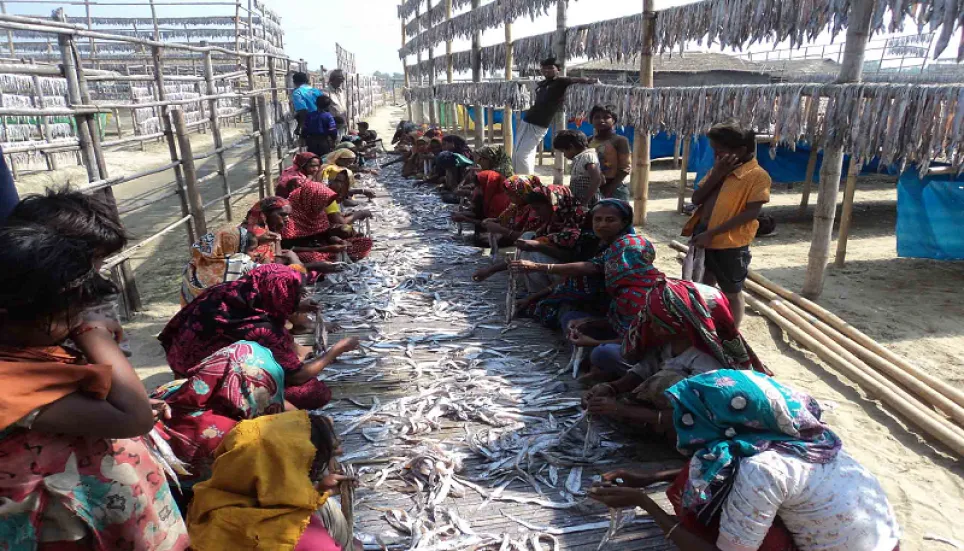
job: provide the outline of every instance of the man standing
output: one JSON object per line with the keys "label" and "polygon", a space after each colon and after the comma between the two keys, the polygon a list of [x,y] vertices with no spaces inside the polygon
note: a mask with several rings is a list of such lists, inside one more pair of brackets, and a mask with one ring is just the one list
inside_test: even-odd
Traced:
{"label": "man standing", "polygon": [[308,74],[301,72],[297,72],[291,77],[295,88],[291,95],[291,99],[297,122],[296,135],[301,135],[305,120],[308,114],[317,110],[316,106],[317,98],[322,95],[322,91],[310,85]]}
{"label": "man standing", "polygon": [[515,174],[530,175],[534,173],[535,156],[539,142],[545,138],[553,118],[562,106],[567,88],[573,84],[595,84],[597,80],[586,78],[573,78],[560,76],[561,69],[555,58],[549,58],[541,62],[541,72],[545,79],[537,85],[534,102],[523,118],[518,128],[513,153],[513,166]]}
{"label": "man standing", "polygon": [[631,170],[631,151],[628,139],[615,133],[614,128],[617,122],[617,117],[612,106],[594,106],[590,112],[589,119],[594,128],[594,134],[588,146],[596,150],[605,181],[600,191],[602,196],[606,198],[613,198],[628,201],[630,196],[625,181]]}
{"label": "man standing", "polygon": [[330,113],[334,116],[338,130],[338,136],[337,140],[339,140],[348,133],[347,91],[343,86],[346,79],[344,71],[340,69],[334,69],[329,75],[328,86],[323,90],[331,99]]}

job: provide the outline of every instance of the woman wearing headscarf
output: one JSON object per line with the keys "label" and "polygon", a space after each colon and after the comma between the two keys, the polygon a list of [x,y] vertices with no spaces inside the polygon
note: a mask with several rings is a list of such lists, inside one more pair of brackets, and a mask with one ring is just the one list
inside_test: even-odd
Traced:
{"label": "woman wearing headscarf", "polygon": [[[347,192],[344,198],[338,199],[342,203],[346,203],[346,206],[353,206],[350,200],[352,196],[359,195],[363,195],[369,199],[374,199],[376,195],[373,190],[358,188],[355,187],[355,174],[352,169],[338,164],[328,164],[323,167],[320,173],[320,181],[330,187],[333,181],[342,179],[347,186]],[[329,212],[340,212],[338,201],[329,206]]]}
{"label": "woman wearing headscarf", "polygon": [[[658,473],[612,472],[603,476],[603,484],[591,488],[589,496],[613,508],[644,507],[675,546],[684,551],[815,551],[898,550],[901,533],[894,512],[877,478],[842,449],[841,440],[821,420],[822,410],[814,398],[753,371],[720,370],[688,378],[671,387],[666,393],[673,406],[672,417],[677,436],[677,449],[692,457],[685,469]],[[669,515],[639,488],[676,478],[666,493],[677,515]]]}
{"label": "woman wearing headscarf", "polygon": [[[275,196],[263,198],[249,210],[241,227],[256,239],[258,246],[248,253],[254,261],[260,264],[266,264],[275,262],[276,258],[285,258],[280,245],[281,241],[281,234],[291,213],[291,206],[287,199]],[[289,255],[284,263],[289,263],[291,258]]]}
{"label": "woman wearing headscarf", "polygon": [[511,242],[520,238],[523,233],[540,229],[545,224],[526,203],[526,196],[534,190],[542,186],[539,176],[515,175],[504,181],[505,189],[511,203],[510,207],[501,213],[497,218],[484,220],[482,225],[489,233],[494,233]]}
{"label": "woman wearing headscarf", "polygon": [[490,170],[495,171],[502,175],[503,179],[509,178],[514,175],[511,158],[506,153],[504,148],[500,146],[485,146],[476,151],[476,156],[477,162],[482,171],[486,171]]}
{"label": "woman wearing headscarf", "polygon": [[151,398],[164,401],[168,413],[159,419],[154,428],[161,437],[166,440],[177,460],[185,466],[187,473],[178,477],[181,500],[179,504],[186,513],[194,485],[210,478],[215,451],[227,433],[240,421],[282,412],[285,408],[284,393],[285,371],[275,360],[270,350],[252,341],[240,341],[219,350],[200,362],[189,378],[174,381],[156,389]]}
{"label": "woman wearing headscarf", "polygon": [[598,384],[587,392],[584,399],[590,413],[623,422],[639,431],[661,434],[671,431],[671,404],[663,393],[671,386],[689,377],[719,369],[749,369],[769,374],[768,370],[755,354],[736,326],[726,298],[719,290],[701,284],[664,277],[647,293],[643,306],[622,341],[621,359],[624,364],[632,366],[629,370],[620,372],[614,362],[594,364],[594,369],[610,370],[604,378],[618,378],[610,383]]}
{"label": "woman wearing headscarf", "polygon": [[352,549],[355,542],[339,506],[330,498],[342,484],[354,482],[343,475],[334,473],[335,459],[341,452],[332,423],[325,417],[300,410],[240,422],[226,437],[216,455],[211,479],[197,485],[187,518],[192,549],[196,551],[221,551],[227,549],[269,549],[279,551],[335,551]]}
{"label": "woman wearing headscarf", "polygon": [[[580,237],[586,222],[586,211],[577,201],[566,186],[549,185],[534,188],[525,198],[526,203],[545,224],[538,231],[525,233],[514,243],[520,252],[518,258],[537,263],[550,263],[569,262],[576,259],[571,254],[580,242]],[[529,293],[538,293],[562,282],[563,278],[559,277],[552,278],[545,274],[529,271],[525,276],[526,287]]]}
{"label": "woman wearing headscarf", "polygon": [[297,346],[285,324],[299,309],[302,276],[291,268],[277,264],[261,265],[236,281],[209,288],[172,318],[158,338],[164,348],[170,368],[178,377],[189,377],[195,375],[203,360],[218,350],[242,340],[254,341],[270,350],[276,360],[285,371],[285,398],[298,408],[318,409],[331,399],[331,392],[324,383],[317,379],[318,374],[341,354],[357,347],[357,339],[346,339],[333,346],[323,357],[302,361],[309,351]]}
{"label": "woman wearing headscarf", "polygon": [[281,173],[275,187],[275,192],[277,196],[285,199],[289,198],[290,194],[310,181],[316,181],[317,176],[322,164],[320,158],[312,152],[303,152],[298,154],[294,157],[293,164]]}
{"label": "woman wearing headscarf", "polygon": [[[339,253],[346,252],[349,258],[356,261],[367,256],[372,246],[371,239],[352,234],[345,239],[335,234],[346,235],[346,229],[339,227],[333,227],[328,210],[332,203],[338,200],[339,194],[330,187],[331,184],[338,185],[334,180],[329,180],[330,185],[313,182],[296,191],[290,198],[292,213],[282,233],[282,246],[292,249],[309,267],[318,262],[331,262],[337,259]],[[347,169],[343,169],[344,174],[350,174]]]}
{"label": "woman wearing headscarf", "polygon": [[504,183],[505,179],[500,173],[492,170],[471,171],[467,177],[472,187],[471,195],[469,201],[472,207],[469,211],[463,210],[452,214],[452,221],[459,223],[474,224],[476,235],[481,229],[482,220],[496,218],[511,205],[511,201],[506,191]]}
{"label": "woman wearing headscarf", "polygon": [[192,248],[192,256],[183,273],[181,291],[181,307],[185,305],[206,289],[212,286],[235,280],[251,271],[259,265],[249,255],[257,244],[257,239],[244,228],[232,226],[203,236]]}

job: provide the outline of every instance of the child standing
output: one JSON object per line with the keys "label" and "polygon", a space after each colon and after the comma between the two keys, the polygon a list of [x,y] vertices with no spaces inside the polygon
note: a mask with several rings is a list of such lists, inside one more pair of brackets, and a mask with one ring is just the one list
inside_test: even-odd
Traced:
{"label": "child standing", "polygon": [[771,178],[755,159],[756,141],[755,132],[734,122],[713,125],[708,135],[715,159],[714,168],[699,184],[691,199],[698,208],[683,229],[682,235],[691,237],[691,244],[705,249],[705,272],[703,283],[711,285],[717,284],[729,300],[735,323],[738,327],[744,315],[745,303],[741,293],[751,260],[750,245],[756,234],[759,224],[757,220],[763,206],[770,198]]}
{"label": "child standing", "polygon": [[569,187],[574,197],[583,205],[590,208],[601,199],[600,189],[604,181],[600,168],[598,156],[596,150],[589,147],[588,139],[582,132],[574,130],[566,130],[559,133],[553,141],[553,148],[563,153],[566,158],[573,162]]}
{"label": "child standing", "polygon": [[322,157],[331,152],[338,135],[337,125],[334,117],[330,112],[332,102],[330,96],[322,95],[316,99],[317,110],[306,115],[303,134],[304,134],[308,151]]}

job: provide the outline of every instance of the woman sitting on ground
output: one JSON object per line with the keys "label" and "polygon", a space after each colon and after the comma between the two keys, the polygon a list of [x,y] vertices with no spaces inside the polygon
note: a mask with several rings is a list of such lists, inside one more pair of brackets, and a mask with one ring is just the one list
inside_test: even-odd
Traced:
{"label": "woman sitting on ground", "polygon": [[292,193],[310,181],[318,181],[318,174],[322,165],[321,160],[316,154],[309,152],[303,152],[298,154],[294,157],[292,165],[283,171],[280,176],[275,187],[275,194],[279,197],[288,199]]}
{"label": "woman sitting on ground", "polygon": [[181,307],[190,302],[199,294],[209,287],[238,279],[259,265],[250,255],[258,247],[258,240],[243,227],[232,226],[205,235],[193,245],[191,252],[192,256],[183,273],[181,289]]}
{"label": "woman sitting on ground", "polygon": [[[622,359],[630,370],[620,371],[621,366],[603,362],[593,365],[597,378],[613,381],[595,385],[586,394],[584,400],[591,414],[610,418],[637,429],[644,428],[646,432],[663,434],[672,429],[671,412],[672,406],[664,393],[668,388],[689,377],[719,369],[749,369],[769,373],[737,329],[725,296],[717,289],[691,282],[664,277],[646,296],[643,307],[622,341]],[[584,337],[574,344],[592,347],[591,340]],[[601,371],[616,367],[616,371]]]}
{"label": "woman sitting on ground", "polygon": [[329,165],[335,165],[343,168],[347,168],[353,171],[353,173],[360,174],[366,173],[371,174],[378,174],[379,170],[366,168],[360,165],[358,154],[352,150],[350,146],[343,146],[328,154],[323,160],[324,164],[323,168]]}
{"label": "woman sitting on ground", "polygon": [[504,179],[510,178],[514,173],[511,158],[506,153],[504,148],[500,146],[485,146],[476,151],[475,158],[481,170],[492,170],[501,174]]}
{"label": "woman sitting on ground", "polygon": [[[0,480],[0,533],[4,534],[4,547],[12,549],[81,549],[112,551],[121,548],[187,550],[187,532],[162,471],[143,440],[155,422],[144,386],[116,342],[123,329],[113,320],[81,320],[78,313],[114,291],[113,286],[97,274],[92,251],[85,242],[69,238],[41,225],[22,224],[0,228],[0,261],[4,267],[0,275],[0,371],[0,451],[4,473]],[[77,350],[60,346],[70,336]]]}
{"label": "woman sitting on ground", "polygon": [[358,339],[345,339],[331,348],[321,357],[309,360],[305,359],[311,350],[297,345],[285,324],[298,311],[313,307],[309,302],[301,302],[302,275],[286,266],[271,264],[260,266],[238,280],[209,288],[179,312],[167,325],[158,337],[164,349],[171,369],[178,377],[186,378],[197,374],[204,359],[221,349],[242,340],[254,341],[268,349],[285,371],[285,398],[300,409],[319,409],[331,400],[331,391],[316,377],[340,355],[357,347]]}
{"label": "woman sitting on ground", "polygon": [[479,171],[470,171],[466,178],[473,185],[469,201],[473,210],[462,210],[452,214],[453,222],[472,224],[475,229],[476,238],[481,230],[481,224],[483,220],[497,218],[512,204],[504,183],[506,179],[498,172],[491,170],[483,170]]}
{"label": "woman sitting on ground", "polygon": [[[820,419],[822,411],[815,399],[757,372],[721,370],[688,378],[666,391],[673,408],[672,417],[677,435],[677,449],[693,457],[683,470],[658,472],[614,471],[603,476],[603,484],[592,487],[588,495],[612,508],[643,507],[666,534],[666,539],[683,551],[855,551],[859,550],[898,551],[901,530],[883,489],[873,474],[842,450],[841,440]],[[677,515],[668,515],[640,487],[676,479],[666,493]]]}
{"label": "woman sitting on ground", "polygon": [[249,210],[243,223],[239,226],[256,239],[258,245],[248,253],[254,262],[261,264],[279,263],[291,266],[299,271],[300,260],[296,254],[281,248],[281,234],[291,213],[291,207],[288,200],[275,196],[263,198]]}
{"label": "woman sitting on ground", "polygon": [[211,479],[197,485],[187,518],[192,547],[195,551],[221,551],[227,549],[267,549],[283,551],[350,551],[356,543],[340,508],[331,497],[337,493],[342,484],[354,484],[349,478],[335,472],[336,458],[342,452],[331,421],[326,417],[301,411],[289,412],[240,422],[226,437],[216,455]]}
{"label": "woman sitting on ground", "polygon": [[[282,233],[282,246],[293,250],[306,264],[309,269],[316,263],[328,263],[339,260],[341,253],[346,253],[349,259],[356,261],[368,256],[373,244],[370,238],[355,235],[353,231],[331,225],[331,218],[339,219],[340,214],[330,214],[326,211],[338,200],[340,194],[328,186],[333,185],[347,194],[346,188],[349,184],[350,172],[345,169],[328,181],[329,185],[313,182],[296,191],[291,197],[292,214]],[[351,217],[352,222],[362,220],[365,216],[360,211],[358,217]]]}
{"label": "woman sitting on ground", "polygon": [[424,136],[413,136],[413,146],[409,152],[403,155],[404,160],[401,172],[402,177],[409,178],[414,177],[423,170],[423,163],[425,156],[430,154],[430,139]]}
{"label": "woman sitting on ground", "polygon": [[434,158],[433,162],[434,172],[426,177],[425,183],[441,185],[443,190],[450,192],[454,192],[465,175],[465,170],[474,165],[473,154],[465,139],[455,135],[447,135],[440,141],[440,150],[433,149]]}
{"label": "woman sitting on ground", "polygon": [[542,186],[541,182],[537,176],[514,175],[502,182],[511,204],[496,218],[488,218],[482,221],[482,227],[491,234],[498,237],[500,246],[510,246],[526,232],[537,231],[546,224],[526,202],[527,195],[535,189]]}
{"label": "woman sitting on ground", "polygon": [[285,373],[268,349],[252,341],[240,341],[219,350],[205,359],[192,370],[194,374],[186,379],[177,380],[159,387],[152,395],[153,399],[163,401],[167,408],[154,428],[167,442],[178,460],[186,466],[187,473],[179,476],[179,491],[175,490],[182,512],[186,513],[194,484],[209,479],[215,451],[224,437],[238,422],[266,415],[279,413],[285,410],[284,387]]}
{"label": "woman sitting on ground", "polygon": [[[370,200],[376,197],[375,191],[368,189],[355,187],[356,182],[353,171],[349,168],[336,164],[328,164],[321,169],[320,176],[320,181],[325,184],[331,186],[331,182],[335,180],[344,180],[348,189],[346,197],[340,200],[343,204],[348,201],[352,196],[363,195]],[[344,206],[353,206],[351,203]]]}

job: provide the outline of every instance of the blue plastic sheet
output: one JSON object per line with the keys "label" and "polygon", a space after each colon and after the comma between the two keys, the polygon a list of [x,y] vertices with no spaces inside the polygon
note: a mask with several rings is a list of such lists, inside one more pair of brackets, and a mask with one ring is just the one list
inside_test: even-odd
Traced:
{"label": "blue plastic sheet", "polygon": [[920,178],[916,167],[909,167],[901,176],[898,183],[897,220],[897,256],[946,260],[964,260],[964,178],[957,178],[952,175],[937,175]]}

